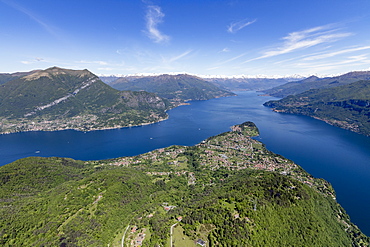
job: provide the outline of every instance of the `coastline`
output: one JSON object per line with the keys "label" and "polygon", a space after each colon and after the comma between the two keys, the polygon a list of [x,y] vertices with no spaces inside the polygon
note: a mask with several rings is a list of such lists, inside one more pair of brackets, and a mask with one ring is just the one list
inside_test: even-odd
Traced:
{"label": "coastline", "polygon": [[359,126],[353,123],[352,124],[347,122],[338,120],[330,119],[326,119],[315,116],[303,114],[301,114],[294,112],[294,113],[283,109],[281,110],[277,110],[276,108],[272,108],[273,111],[278,113],[293,114],[305,116],[322,121],[329,125],[333,126],[346,130],[362,135],[369,137],[370,137],[370,135],[362,132]]}
{"label": "coastline", "polygon": [[116,129],[125,128],[136,127],[148,125],[164,121],[168,119],[170,117],[169,116],[166,112],[166,117],[164,118],[159,118],[157,121],[145,122],[138,124],[120,125],[101,127],[91,127],[87,128],[77,127],[69,128],[71,127],[62,127],[44,128],[30,129],[22,130],[16,131],[18,130],[10,131],[6,131],[4,132],[0,131],[0,135],[4,135],[11,134],[26,132],[41,131],[50,132],[54,131],[73,130],[82,132],[86,132],[104,130]]}
{"label": "coastline", "polygon": [[[5,127],[5,129],[9,129],[14,128],[14,130],[1,131],[3,128],[4,122],[9,120],[2,120],[0,123],[0,135],[12,134],[16,133],[38,131],[53,131],[74,130],[82,132],[88,132],[92,131],[105,130],[125,128],[143,126],[152,124],[167,120],[169,117],[166,111],[176,108],[180,106],[189,105],[191,100],[188,100],[184,102],[172,102],[173,107],[165,111],[166,117],[153,121],[145,122],[137,124],[130,124],[110,126],[96,127],[92,124],[95,121],[100,117],[92,114],[88,114],[71,118],[70,119],[66,119],[60,123],[56,123],[53,121],[48,120],[44,120],[44,122],[38,122],[36,126],[35,121],[29,120],[21,119],[14,121],[9,121],[8,125],[13,125],[10,127]],[[81,121],[74,127],[59,127],[65,125],[72,125],[70,124],[77,121]],[[237,96],[236,94],[228,96],[220,96],[215,98],[229,97],[233,96]],[[81,125],[92,125],[89,127],[81,127]],[[44,124],[44,127],[39,126]],[[52,126],[48,125],[52,124]]]}

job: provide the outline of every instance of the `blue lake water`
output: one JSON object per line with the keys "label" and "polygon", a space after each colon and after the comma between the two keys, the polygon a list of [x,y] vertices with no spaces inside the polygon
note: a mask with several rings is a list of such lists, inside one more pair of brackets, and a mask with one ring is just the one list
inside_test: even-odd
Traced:
{"label": "blue lake water", "polygon": [[39,156],[48,157],[52,156],[67,157],[84,160],[94,160],[136,155],[155,149],[172,145],[194,145],[209,137],[229,130],[230,126],[247,121],[252,121],[259,127],[260,135],[257,139],[264,143],[269,150],[282,155],[292,160],[314,176],[326,179],[331,182],[337,193],[337,200],[345,209],[354,223],[358,225],[365,234],[370,235],[370,138],[353,133],[327,124],[321,121],[303,116],[276,113],[261,105],[266,101],[275,98],[258,96],[257,92],[237,92],[239,96],[202,101],[195,101],[188,105],[178,107],[169,111],[169,119],[159,123],[144,126],[111,130],[95,131],[86,133],[71,130],[52,132],[31,132],[0,135],[0,165],[4,165],[20,158],[31,156]]}

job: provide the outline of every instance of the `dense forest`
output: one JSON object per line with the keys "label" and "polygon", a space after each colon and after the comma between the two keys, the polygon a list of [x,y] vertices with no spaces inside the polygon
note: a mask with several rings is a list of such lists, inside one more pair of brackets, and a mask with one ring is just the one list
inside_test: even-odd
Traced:
{"label": "dense forest", "polygon": [[265,105],[274,108],[275,111],[288,113],[301,114],[320,119],[330,124],[347,129],[365,135],[370,136],[370,80],[362,80],[345,85],[330,88],[318,89],[312,89],[296,95],[292,95],[277,101],[270,101],[265,103]]}

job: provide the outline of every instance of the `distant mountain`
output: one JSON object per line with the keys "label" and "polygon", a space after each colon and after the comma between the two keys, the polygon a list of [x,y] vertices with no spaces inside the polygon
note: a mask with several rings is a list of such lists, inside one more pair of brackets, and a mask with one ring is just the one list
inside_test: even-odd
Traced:
{"label": "distant mountain", "polygon": [[25,72],[8,73],[0,73],[0,85],[12,80],[28,75],[33,73],[37,72],[36,69],[35,71]]}
{"label": "distant mountain", "polygon": [[71,70],[54,67],[44,70],[35,72],[17,79],[6,82],[0,86],[0,115],[1,119],[0,132],[7,132],[39,130],[76,129],[83,130],[100,129],[136,125],[153,122],[166,118],[166,111],[170,106],[169,102],[151,93],[141,92],[118,91],[103,83],[98,77],[87,70]]}
{"label": "distant mountain", "polygon": [[305,115],[320,119],[330,124],[344,128],[365,135],[370,136],[370,80],[363,80],[336,87],[321,89],[313,89],[296,95],[292,95],[277,101],[270,101],[265,103],[265,106],[273,107],[275,111]]}
{"label": "distant mountain", "polygon": [[104,82],[104,83],[109,84],[116,80],[120,78],[120,76],[116,76],[112,75],[113,76],[99,76],[99,79]]}
{"label": "distant mountain", "polygon": [[276,78],[278,79],[270,78],[242,78],[244,77],[238,78],[239,77],[231,78],[224,78],[220,77],[222,78],[204,78],[204,80],[208,81],[218,86],[227,90],[234,91],[260,91],[272,88],[289,82],[289,79],[283,78]]}
{"label": "distant mountain", "polygon": [[266,93],[272,96],[281,98],[285,97],[289,95],[295,95],[311,89],[327,88],[339,86],[349,84],[361,80],[370,80],[370,71],[358,71],[356,72],[352,72],[341,75],[340,76],[323,78],[319,78],[315,76],[312,76],[303,80],[286,83],[286,84],[266,90],[262,90]]}
{"label": "distant mountain", "polygon": [[80,161],[64,158],[52,158],[29,157],[0,167],[0,246],[84,246],[88,247],[105,246],[199,246],[196,242],[210,246],[357,246],[369,246],[369,238],[356,226],[335,199],[335,191],[327,181],[313,177],[296,164],[266,149],[264,145],[251,137],[258,135],[258,129],[253,123],[247,122],[233,127],[231,131],[209,138],[195,146],[172,146],[136,156],[98,161]]}
{"label": "distant mountain", "polygon": [[139,91],[143,90],[149,92],[155,93],[161,97],[166,98],[175,103],[191,100],[206,100],[220,97],[236,95],[226,90],[221,89],[213,84],[198,77],[184,74],[174,75],[165,75],[153,76],[145,76],[123,77],[107,84],[118,90],[128,90]]}

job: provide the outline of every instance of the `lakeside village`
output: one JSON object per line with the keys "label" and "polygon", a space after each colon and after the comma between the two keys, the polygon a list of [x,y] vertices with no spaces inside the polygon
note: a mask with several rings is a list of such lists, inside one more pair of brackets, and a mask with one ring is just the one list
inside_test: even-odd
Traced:
{"label": "lakeside village", "polygon": [[[300,167],[291,161],[279,155],[273,153],[267,150],[262,143],[251,138],[251,136],[256,136],[259,132],[251,134],[241,131],[237,126],[233,126],[231,131],[205,140],[193,147],[175,146],[155,150],[141,155],[130,157],[124,157],[102,162],[100,165],[109,165],[131,167],[141,170],[145,170],[147,174],[154,177],[183,176],[187,177],[189,186],[197,182],[196,172],[194,172],[194,156],[196,160],[197,169],[214,171],[220,169],[235,170],[248,169],[270,171],[279,173],[293,178],[312,187],[323,194],[328,195],[335,199],[334,193],[330,184],[324,180],[314,178]],[[206,181],[202,179],[203,186],[212,184],[212,177],[208,177]]]}
{"label": "lakeside village", "polygon": [[61,117],[57,119],[50,120],[39,118],[34,119],[30,120],[25,118],[12,120],[8,119],[2,119],[0,122],[0,134],[9,134],[18,132],[37,131],[56,131],[72,129],[85,132],[88,131],[100,130],[113,129],[117,129],[127,127],[139,126],[152,124],[157,122],[162,121],[167,119],[167,117],[164,118],[159,115],[160,114],[152,113],[148,118],[142,117],[146,121],[141,122],[129,120],[125,122],[120,121],[120,123],[114,124],[109,122],[108,120],[112,120],[113,118],[106,120],[100,119],[97,115],[91,114],[84,114],[77,116],[69,118],[65,118]]}

